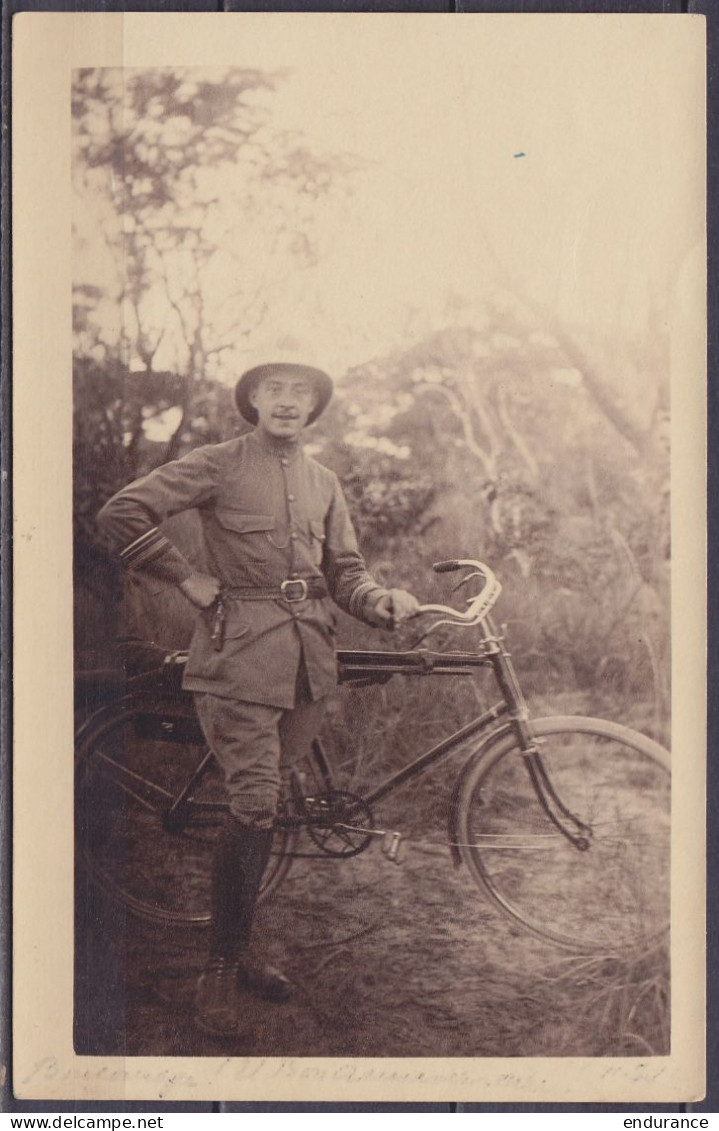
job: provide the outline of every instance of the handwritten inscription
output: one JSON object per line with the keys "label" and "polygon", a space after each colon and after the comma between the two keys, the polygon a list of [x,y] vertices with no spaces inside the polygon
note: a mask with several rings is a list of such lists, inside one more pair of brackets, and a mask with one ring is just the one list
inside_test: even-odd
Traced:
{"label": "handwritten inscription", "polygon": [[[424,1068],[389,1060],[386,1065],[374,1061],[328,1060],[321,1064],[308,1062],[300,1058],[226,1058],[218,1065],[205,1062],[199,1077],[187,1069],[172,1066],[152,1068],[127,1062],[88,1064],[77,1062],[62,1065],[57,1057],[47,1056],[38,1061],[22,1080],[24,1086],[44,1084],[57,1085],[57,1094],[82,1094],[82,1082],[106,1084],[108,1098],[116,1094],[115,1085],[127,1086],[136,1083],[146,1092],[148,1088],[155,1090],[158,1097],[181,1093],[185,1095],[199,1089],[198,1098],[207,1098],[207,1086],[218,1084],[229,1094],[227,1085],[252,1083],[253,1087],[247,1090],[254,1093],[256,1083],[277,1084],[281,1082],[365,1085],[377,1082],[391,1084],[417,1084],[419,1088],[445,1086],[460,1089],[468,1085],[475,1089],[542,1095],[548,1080],[538,1071],[487,1071],[480,1060],[473,1066],[443,1067],[436,1062]],[[666,1073],[666,1065],[658,1060],[638,1064],[606,1065],[598,1074],[598,1080],[635,1083],[655,1081]],[[63,1084],[70,1084],[72,1091],[62,1088]]]}
{"label": "handwritten inscription", "polygon": [[[193,1088],[197,1086],[196,1078],[191,1074],[184,1071],[143,1069],[128,1065],[126,1060],[116,1066],[105,1064],[96,1066],[75,1064],[71,1067],[62,1067],[55,1056],[47,1056],[38,1061],[30,1072],[22,1080],[23,1085],[40,1082],[76,1082],[80,1080],[94,1081],[106,1081],[110,1084],[123,1081],[141,1081],[161,1087]],[[112,1092],[108,1088],[108,1096]]]}

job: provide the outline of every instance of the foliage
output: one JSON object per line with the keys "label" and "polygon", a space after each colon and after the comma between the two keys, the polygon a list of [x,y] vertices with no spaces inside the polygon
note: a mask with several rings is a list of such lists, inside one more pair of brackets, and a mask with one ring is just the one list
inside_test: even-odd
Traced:
{"label": "foliage", "polygon": [[319,447],[320,459],[338,473],[359,538],[366,553],[382,555],[390,539],[407,537],[424,530],[428,509],[437,495],[437,485],[430,474],[420,466],[397,458],[389,444],[389,451],[379,446],[357,446],[344,439],[351,431],[346,399],[340,391],[327,416],[316,429],[313,440],[322,439],[312,447]]}
{"label": "foliage", "polygon": [[246,68],[177,68],[132,70],[105,68],[77,71],[73,87],[73,173],[75,193],[73,319],[75,363],[74,372],[75,559],[79,576],[92,593],[77,615],[83,639],[98,634],[96,608],[107,632],[107,604],[102,587],[114,586],[95,535],[94,517],[101,504],[124,483],[202,443],[224,439],[242,430],[226,383],[217,379],[239,371],[243,346],[264,320],[278,278],[314,262],[317,254],[315,235],[320,203],[348,181],[355,164],[345,155],[312,151],[301,136],[273,127],[272,98],[285,76]]}
{"label": "foliage", "polygon": [[[604,339],[579,327],[562,326],[514,295],[496,294],[463,322],[459,305],[402,347],[353,367],[338,383],[335,399],[308,437],[311,450],[340,476],[365,553],[378,579],[442,600],[427,568],[433,558],[484,557],[500,574],[504,590],[500,609],[528,685],[540,694],[571,685],[648,706],[660,718],[668,704],[668,596],[669,562],[666,338],[657,317],[642,340]],[[348,181],[353,164],[344,155],[312,154],[302,140],[272,129],[272,96],[283,75],[236,69],[211,74],[174,68],[150,71],[81,71],[74,87],[75,186],[78,196],[75,307],[75,523],[77,568],[105,613],[104,591],[117,585],[95,537],[94,514],[122,483],[202,443],[226,439],[245,428],[233,409],[229,377],[237,372],[240,345],[260,322],[272,295],[269,264],[310,262],[316,254],[313,228],[319,202]],[[191,619],[177,594],[152,595],[140,583],[132,604],[150,635],[167,644],[186,644]],[[173,520],[172,533],[196,561],[202,557],[199,534],[190,516]],[[365,641],[365,629],[344,621],[348,640]],[[90,636],[98,630],[84,609],[78,620]],[[232,283],[218,297],[218,278]]]}
{"label": "foliage", "polygon": [[[576,341],[564,328],[560,341],[511,304],[487,307],[484,321],[470,326],[449,326],[386,358],[375,359],[349,373],[342,387],[343,416],[317,425],[326,432],[321,458],[349,470],[350,494],[367,550],[381,562],[388,560],[406,574],[408,555],[418,549],[425,564],[425,575],[411,578],[419,593],[428,592],[427,566],[433,557],[482,557],[499,572],[505,589],[498,615],[507,618],[511,639],[530,685],[540,691],[565,686],[593,688],[598,696],[648,702],[657,727],[668,705],[668,455],[666,441],[666,352],[659,343]],[[570,362],[580,355],[586,362],[591,350],[591,381]],[[360,468],[363,490],[352,492],[351,468]],[[383,521],[372,520],[375,499],[386,509]],[[331,438],[340,431],[342,446]]]}
{"label": "foliage", "polygon": [[76,356],[148,374],[145,404],[152,404],[153,377],[172,372],[175,385],[172,404],[179,409],[164,458],[173,458],[183,449],[182,435],[201,411],[208,382],[238,370],[243,348],[265,318],[275,282],[289,270],[315,262],[318,204],[343,183],[354,166],[346,155],[313,153],[301,137],[272,127],[272,96],[284,76],[248,69],[173,68],[131,71],[107,68],[78,71],[73,90],[75,225],[74,331]]}
{"label": "foliage", "polygon": [[[153,423],[173,409],[182,393],[183,381],[177,374],[166,372],[141,373],[130,371],[118,361],[107,361],[101,364],[87,358],[77,358],[74,367],[74,505],[76,537],[82,542],[92,545],[96,539],[95,516],[104,502],[123,485],[164,462],[168,456],[167,443],[155,442],[150,438]],[[241,430],[242,424],[232,406],[230,390],[211,381],[198,382],[195,398],[195,414],[177,438],[178,455],[206,443],[218,442]]]}
{"label": "foliage", "polygon": [[[453,327],[396,356],[376,360],[341,381],[334,402],[309,435],[310,450],[340,475],[365,554],[380,582],[405,585],[427,600],[447,600],[447,589],[429,573],[430,561],[449,556],[484,557],[499,574],[505,589],[497,612],[508,631],[526,689],[545,695],[568,688],[587,689],[593,698],[583,709],[642,712],[642,726],[660,735],[668,706],[668,535],[666,447],[647,441],[640,452],[616,431],[577,374],[564,380],[557,348],[515,328],[511,379],[504,338],[498,346],[490,323],[483,332]],[[138,374],[81,361],[78,365],[77,521],[90,538],[95,510],[116,487],[165,457],[163,448],[144,439],[143,427],[173,404],[177,379],[171,374]],[[198,411],[181,433],[181,450],[229,436],[241,428],[226,387],[206,380],[199,387]],[[187,644],[191,618],[176,594],[149,594],[140,583],[133,604],[150,636],[173,647]],[[189,519],[177,518],[171,530],[196,561],[202,556],[198,532]],[[343,640],[371,647],[374,634],[343,617]],[[117,450],[119,436],[125,437],[121,459]]]}

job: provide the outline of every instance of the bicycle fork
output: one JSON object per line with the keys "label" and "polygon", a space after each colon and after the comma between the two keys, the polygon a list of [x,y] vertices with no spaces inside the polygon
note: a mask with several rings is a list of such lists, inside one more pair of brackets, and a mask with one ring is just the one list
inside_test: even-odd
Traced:
{"label": "bicycle fork", "polygon": [[564,837],[579,851],[589,850],[593,830],[570,811],[559,796],[548,774],[536,741],[530,738],[528,744],[522,741],[521,753],[539,803],[551,822]]}
{"label": "bicycle fork", "polygon": [[541,755],[538,743],[531,731],[527,704],[513,668],[510,655],[502,643],[503,638],[498,635],[491,618],[487,617],[484,622],[485,628],[484,647],[491,660],[495,676],[509,708],[511,723],[517,737],[521,755],[540,805],[555,828],[579,851],[587,851],[590,846],[592,830],[565,805],[551,780]]}

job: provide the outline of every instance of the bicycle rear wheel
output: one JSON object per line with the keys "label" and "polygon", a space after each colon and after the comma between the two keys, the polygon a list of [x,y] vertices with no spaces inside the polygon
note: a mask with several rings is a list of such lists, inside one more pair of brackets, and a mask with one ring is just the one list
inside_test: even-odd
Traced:
{"label": "bicycle rear wheel", "polygon": [[649,945],[669,929],[670,776],[668,752],[648,738],[623,726],[600,720],[577,717],[557,717],[532,722],[543,763],[553,787],[564,805],[591,830],[588,849],[580,851],[551,823],[538,798],[514,735],[506,732],[468,762],[460,782],[457,823],[460,853],[474,879],[503,911],[541,938],[584,952],[611,952]]}
{"label": "bicycle rear wheel", "polygon": [[[178,712],[177,704],[169,704],[166,714],[156,704],[134,699],[126,700],[99,714],[84,728],[76,754],[75,809],[76,854],[94,883],[106,894],[142,918],[153,922],[203,926],[210,921],[210,875],[215,842],[227,809],[220,770],[206,748],[196,717]],[[298,834],[296,829],[277,829],[271,855],[262,883],[260,900],[274,892],[288,873]]]}

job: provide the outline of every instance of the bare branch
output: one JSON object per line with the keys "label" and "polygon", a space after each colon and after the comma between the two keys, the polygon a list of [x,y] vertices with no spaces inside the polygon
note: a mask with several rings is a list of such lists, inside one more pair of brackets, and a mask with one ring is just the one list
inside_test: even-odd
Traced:
{"label": "bare branch", "polygon": [[538,463],[521,433],[512,419],[509,401],[509,395],[506,389],[499,388],[497,393],[498,411],[499,417],[508,435],[514,444],[525,464],[533,483],[539,479],[539,468]]}
{"label": "bare branch", "polygon": [[568,360],[582,375],[586,387],[605,416],[619,433],[642,455],[646,452],[648,441],[648,434],[637,425],[622,408],[613,395],[605,377],[596,363],[592,361],[577,339],[562,326],[556,314],[545,306],[513,287],[509,288],[521,304],[541,322],[553,336]]}
{"label": "bare branch", "polygon": [[417,392],[436,392],[445,397],[451,406],[462,428],[464,442],[473,455],[480,461],[488,478],[494,479],[497,472],[495,454],[486,451],[479,445],[474,437],[470,415],[454,392],[444,385],[427,383],[418,385]]}
{"label": "bare branch", "polygon": [[555,338],[570,361],[582,374],[586,386],[599,407],[618,432],[642,455],[646,452],[648,441],[648,434],[638,426],[616,401],[598,367],[593,363],[574,337],[556,324],[552,329]]}
{"label": "bare branch", "polygon": [[471,380],[477,376],[472,369],[466,371],[462,371],[465,399],[471,404],[472,410],[478,418],[482,429],[488,440],[492,459],[495,463],[503,447],[501,440],[495,427],[490,413],[486,408],[483,397],[476,394],[476,383]]}

